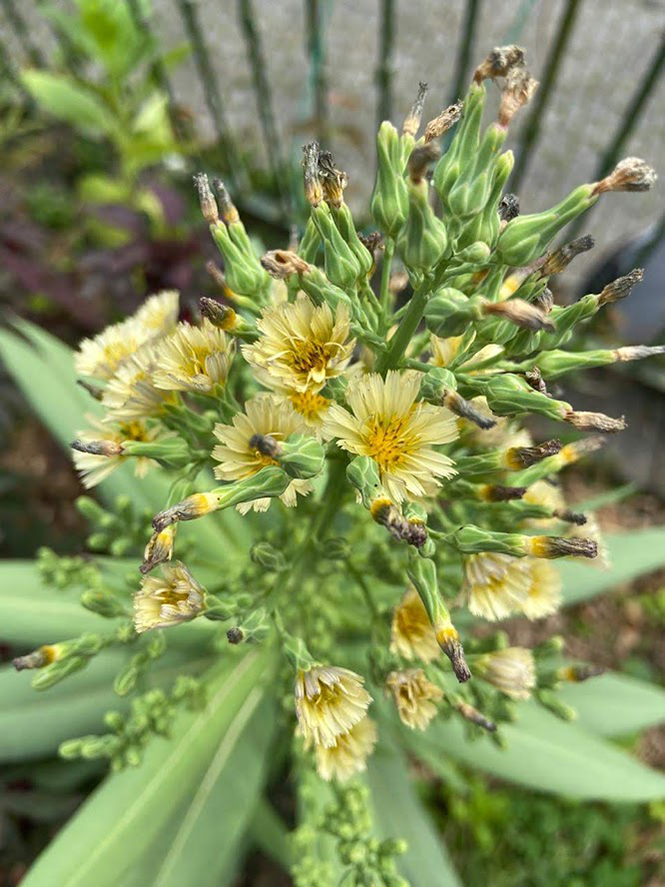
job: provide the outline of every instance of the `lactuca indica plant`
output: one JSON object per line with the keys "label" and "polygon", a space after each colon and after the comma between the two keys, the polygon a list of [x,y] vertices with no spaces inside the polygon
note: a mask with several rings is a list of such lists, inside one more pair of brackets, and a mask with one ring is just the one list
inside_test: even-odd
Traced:
{"label": "lactuca indica plant", "polygon": [[[36,685],[44,688],[85,667],[102,648],[131,644],[136,651],[114,682],[119,696],[133,693],[172,639],[192,633],[176,682],[135,696],[129,715],[109,713],[107,735],[73,738],[60,749],[65,757],[108,757],[114,769],[139,763],[151,735],[165,735],[179,705],[202,706],[215,662],[200,670],[196,640],[214,636],[214,657],[247,644],[266,651],[265,676],[282,709],[297,768],[338,785],[362,773],[383,731],[400,722],[417,734],[437,718],[458,718],[470,735],[502,745],[501,724],[514,718],[514,702],[532,698],[564,719],[572,712],[555,692],[562,682],[590,678],[597,669],[563,660],[558,637],[530,649],[509,646],[504,633],[475,632],[473,618],[491,624],[518,613],[533,621],[556,612],[561,600],[555,557],[603,559],[603,543],[591,521],[567,508],[558,473],[600,447],[605,434],[623,429],[624,420],[578,410],[547,388],[570,372],[661,353],[662,348],[575,349],[581,328],[603,307],[629,295],[641,272],[637,271],[567,306],[555,305],[547,281],[593,243],[589,237],[552,249],[555,236],[608,192],[647,190],[656,178],[644,161],[629,157],[599,182],[581,185],[551,211],[521,216],[516,196],[504,193],[514,156],[502,150],[512,119],[536,90],[519,47],[496,48],[476,71],[466,97],[420,128],[426,92],[424,84],[401,132],[385,121],[377,133],[378,171],[369,209],[377,231],[360,236],[344,196],[347,177],[316,142],[304,146],[304,189],[311,211],[299,244],[258,256],[226,188],[201,173],[195,180],[204,216],[224,261],[211,270],[226,299],[201,298],[198,322],[179,322],[178,293],[166,291],[149,299],[135,315],[82,343],[75,362],[86,388],[106,409],[102,422],[73,441],[75,464],[90,488],[123,463],[134,462],[138,484],[148,470],[171,478],[169,499],[154,517],[142,561],[130,579],[134,605],[128,606],[126,581],[82,561],[67,564],[65,580],[84,585],[84,606],[116,621],[112,630],[51,644],[15,661],[18,668],[37,668]],[[348,883],[402,884],[393,860],[405,848],[398,838],[377,845],[366,822],[366,790],[353,781],[336,795],[340,804],[315,822],[337,838]],[[119,556],[133,555],[146,525],[124,502],[119,517],[86,498],[80,505],[93,524],[92,547]],[[327,883],[314,862],[313,824],[297,834],[296,884]],[[242,557],[181,526],[189,521],[216,522],[245,539]],[[534,441],[526,423],[533,414],[556,421],[572,442]],[[500,85],[499,118],[483,128],[487,80]],[[449,149],[439,158],[440,137],[455,126]],[[49,560],[44,569],[64,572]]]}

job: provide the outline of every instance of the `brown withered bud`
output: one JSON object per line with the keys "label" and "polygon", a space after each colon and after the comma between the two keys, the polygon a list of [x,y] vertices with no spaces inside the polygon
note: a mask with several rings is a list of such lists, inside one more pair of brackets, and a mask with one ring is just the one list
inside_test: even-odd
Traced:
{"label": "brown withered bud", "polygon": [[455,414],[471,421],[483,430],[488,430],[496,425],[496,419],[479,412],[473,404],[451,389],[445,392],[442,399],[442,404]]}
{"label": "brown withered bud", "polygon": [[274,250],[266,253],[260,260],[262,267],[273,277],[279,279],[285,279],[294,274],[300,274],[305,273],[310,269],[308,263],[292,252],[284,250]]}
{"label": "brown withered bud", "polygon": [[525,68],[513,67],[508,71],[503,88],[498,117],[500,127],[507,127],[519,109],[529,102],[533,96],[539,84]]}
{"label": "brown withered bud", "polygon": [[219,213],[217,203],[210,187],[208,176],[204,173],[198,173],[193,176],[193,180],[198,193],[202,214],[204,218],[210,225],[219,222]]}
{"label": "brown withered bud", "polygon": [[207,272],[223,293],[227,289],[224,275],[221,269],[216,265],[214,261],[208,261],[205,266]]}
{"label": "brown withered bud", "polygon": [[212,181],[219,200],[222,218],[226,225],[237,223],[240,219],[238,211],[236,207],[233,203],[226,187],[220,178],[218,176]]}
{"label": "brown withered bud", "polygon": [[548,254],[540,270],[541,276],[547,276],[560,273],[569,265],[576,256],[592,249],[595,244],[594,238],[589,235],[585,235],[570,242],[555,250]]}
{"label": "brown withered bud", "polygon": [[480,83],[486,79],[493,79],[499,77],[505,77],[512,68],[517,67],[523,67],[525,63],[525,52],[522,48],[515,45],[509,45],[501,47],[495,47],[483,62],[479,65],[474,73],[473,79],[476,83]]}
{"label": "brown withered bud", "polygon": [[565,464],[574,462],[602,448],[608,441],[600,435],[594,435],[583,439],[571,442],[561,449],[561,455]]}
{"label": "brown withered bud", "polygon": [[103,394],[103,389],[90,383],[85,380],[77,379],[77,384],[97,401],[101,401]]}
{"label": "brown withered bud", "polygon": [[528,488],[526,487],[496,485],[485,485],[482,490],[482,498],[490,502],[501,502],[519,500],[523,498]]}
{"label": "brown withered bud", "polygon": [[154,532],[145,548],[143,561],[138,570],[144,575],[148,573],[158,565],[171,560],[174,548],[174,540],[177,527],[176,523],[159,532]]}
{"label": "brown withered bud", "polygon": [[107,440],[83,441],[76,439],[69,444],[71,448],[80,452],[89,454],[109,457],[122,455],[124,451],[122,445],[114,441]]}
{"label": "brown withered bud", "polygon": [[552,439],[531,447],[515,447],[509,448],[506,452],[506,464],[513,470],[519,470],[527,468],[540,462],[545,458],[555,455],[562,449],[562,444],[560,440]]}
{"label": "brown withered bud", "polygon": [[319,162],[320,148],[318,142],[314,141],[304,145],[302,149],[303,153],[302,168],[303,166],[305,196],[309,204],[314,207],[318,206],[323,200],[323,192],[319,170]]}
{"label": "brown withered bud", "polygon": [[562,521],[574,524],[577,526],[584,526],[587,522],[587,518],[584,514],[573,512],[569,510],[562,511],[556,510],[552,512],[553,516]]}
{"label": "brown withered bud", "polygon": [[463,683],[467,681],[471,678],[471,672],[465,658],[464,651],[457,632],[454,628],[437,632],[437,641],[439,646],[450,662],[454,673],[459,683]]}
{"label": "brown withered bud", "polygon": [[234,309],[215,300],[207,297],[201,297],[199,300],[199,309],[202,316],[215,326],[224,330],[232,329],[235,324],[237,316]]}
{"label": "brown withered bud", "polygon": [[263,456],[273,459],[277,459],[281,452],[281,448],[278,442],[274,437],[257,433],[252,436],[249,441],[249,445],[251,449],[256,450]]}
{"label": "brown withered bud", "polygon": [[244,634],[242,630],[238,627],[233,627],[228,630],[226,634],[228,642],[233,645],[239,645],[244,639]]}
{"label": "brown withered bud", "polygon": [[657,179],[657,175],[654,169],[641,158],[633,157],[628,157],[618,163],[614,170],[607,176],[595,184],[592,194],[597,195],[612,191],[632,191],[639,192],[651,190]]}
{"label": "brown withered bud", "polygon": [[53,657],[48,646],[44,646],[26,655],[14,658],[11,663],[17,671],[29,669],[39,669],[48,665],[53,661]]}
{"label": "brown withered bud", "polygon": [[542,394],[550,396],[540,371],[538,367],[534,367],[525,373],[525,379],[532,388]]}
{"label": "brown withered bud", "polygon": [[582,431],[596,431],[604,433],[616,433],[625,430],[627,424],[624,417],[617,418],[613,418],[601,413],[571,410],[567,412],[563,418],[567,422]]}
{"label": "brown withered bud", "polygon": [[532,304],[539,308],[545,314],[549,314],[554,304],[554,298],[550,288],[545,288],[534,300]]}
{"label": "brown withered bud", "polygon": [[415,136],[420,126],[425,99],[428,91],[428,84],[420,81],[416,99],[411,108],[404,122],[402,129],[403,135]]}
{"label": "brown withered bud", "polygon": [[489,732],[496,732],[497,728],[496,724],[467,702],[459,701],[455,707],[459,713],[464,719],[477,726]]}
{"label": "brown withered bud", "polygon": [[361,242],[372,255],[379,249],[383,247],[383,235],[377,231],[373,231],[366,235],[360,234],[358,235]]}
{"label": "brown withered bud", "polygon": [[338,209],[344,201],[343,194],[348,182],[348,177],[346,173],[336,168],[334,164],[331,152],[320,150],[318,160],[320,177],[326,202]]}
{"label": "brown withered bud", "polygon": [[428,166],[440,156],[440,149],[438,143],[431,142],[427,144],[416,148],[410,153],[407,166],[410,178],[414,184],[418,184],[425,176]]}
{"label": "brown withered bud", "polygon": [[463,101],[457,101],[428,123],[425,128],[423,139],[426,144],[438,139],[443,135],[460,119],[463,108]]}
{"label": "brown withered bud", "polygon": [[597,556],[597,543],[593,540],[585,538],[553,536],[535,536],[530,538],[529,542],[531,554],[537,557],[548,559],[554,559],[567,556],[574,556],[592,559]]}
{"label": "brown withered bud", "polygon": [[643,280],[644,273],[643,269],[638,268],[633,270],[628,274],[617,279],[604,287],[598,297],[598,303],[599,307],[619,301],[629,296],[635,286]]}
{"label": "brown withered bud", "polygon": [[389,499],[377,499],[372,504],[370,510],[371,515],[375,522],[385,527],[393,538],[397,541],[404,541],[417,548],[421,548],[427,540],[427,531],[425,526],[421,521],[409,520],[404,517]]}
{"label": "brown withered bud", "polygon": [[558,670],[557,677],[561,680],[577,683],[585,681],[591,678],[599,676],[605,673],[606,669],[602,666],[591,664],[578,664],[564,667]]}
{"label": "brown withered bud", "polygon": [[214,511],[219,505],[218,499],[214,494],[206,493],[196,493],[158,513],[152,520],[152,525],[156,532],[160,532],[176,522],[196,519]]}
{"label": "brown withered bud", "polygon": [[615,349],[614,353],[615,357],[618,362],[626,362],[634,360],[639,360],[658,355],[665,354],[665,346],[644,346],[626,346]]}
{"label": "brown withered bud", "polygon": [[519,199],[516,194],[509,193],[503,195],[498,207],[498,213],[501,220],[507,222],[518,216],[520,211]]}
{"label": "brown withered bud", "polygon": [[522,328],[535,331],[544,330],[551,332],[555,330],[554,324],[548,319],[546,314],[534,305],[518,298],[512,298],[505,301],[496,303],[488,302],[482,308],[483,314],[496,316],[513,323]]}

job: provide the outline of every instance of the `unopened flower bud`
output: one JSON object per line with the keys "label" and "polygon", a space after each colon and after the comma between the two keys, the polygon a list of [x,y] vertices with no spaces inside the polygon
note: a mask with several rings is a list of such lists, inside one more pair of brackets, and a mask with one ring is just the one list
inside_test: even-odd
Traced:
{"label": "unopened flower bud", "polygon": [[594,186],[594,194],[600,194],[610,191],[650,191],[657,179],[657,175],[652,167],[647,164],[643,159],[635,157],[628,157],[618,163],[612,172]]}
{"label": "unopened flower bud", "polygon": [[214,326],[226,331],[234,329],[237,323],[237,315],[234,309],[215,300],[207,297],[203,297],[199,299],[199,308],[202,316],[208,319]]}
{"label": "unopened flower bud", "polygon": [[507,450],[505,459],[507,467],[513,470],[518,471],[536,464],[544,459],[559,453],[563,446],[559,440],[553,439],[531,447],[514,447]]}
{"label": "unopened flower bud", "polygon": [[225,281],[229,288],[238,295],[256,300],[258,294],[265,290],[269,278],[255,254],[248,240],[234,232],[233,229],[243,227],[240,222],[228,227],[224,222],[218,221],[210,226],[212,237],[224,259],[225,267]]}
{"label": "unopened flower bud", "polygon": [[346,470],[346,475],[349,482],[358,492],[365,508],[370,509],[373,501],[379,497],[381,492],[381,486],[379,470],[377,464],[370,456],[357,456],[351,460]]}
{"label": "unopened flower bud", "polygon": [[61,645],[55,644],[53,645],[45,645],[26,655],[14,658],[11,662],[17,671],[28,669],[39,669],[51,664],[61,658]]}
{"label": "unopened flower bud", "polygon": [[139,568],[141,574],[146,574],[159,564],[171,560],[173,555],[175,534],[176,534],[177,524],[172,524],[164,529],[154,533],[146,546],[143,561]]}
{"label": "unopened flower bud", "polygon": [[428,183],[423,180],[418,183],[408,182],[409,206],[408,216],[396,240],[398,253],[409,270],[424,273],[434,266],[446,251],[448,244],[448,239],[444,222],[435,215],[428,198]]}
{"label": "unopened flower bud", "polygon": [[377,171],[375,184],[370,203],[370,210],[372,217],[379,228],[384,234],[393,239],[397,236],[408,214],[408,193],[404,173],[404,165],[401,158],[401,149],[399,136],[394,126],[388,122],[382,123],[377,136]]}
{"label": "unopened flower bud", "polygon": [[124,451],[123,445],[115,441],[107,440],[85,441],[76,439],[70,443],[70,447],[76,451],[93,455],[104,456],[109,457],[122,455]]}
{"label": "unopened flower bud", "polygon": [[250,557],[253,562],[272,572],[281,572],[286,569],[286,561],[282,553],[271,544],[265,541],[254,544],[250,550]]}
{"label": "unopened flower bud", "polygon": [[313,207],[311,215],[318,229],[323,245],[325,276],[335,285],[343,289],[352,288],[362,275],[363,271],[351,246],[347,243],[333,220],[330,209],[327,204],[321,203],[317,206]]}
{"label": "unopened flower bud", "polygon": [[444,338],[462,334],[473,321],[480,319],[485,300],[480,300],[476,297],[469,298],[463,293],[451,287],[443,287],[436,291],[427,304],[424,315],[427,328],[436,335]]}
{"label": "unopened flower bud", "polygon": [[325,450],[319,441],[311,435],[301,434],[296,434],[288,437],[280,446],[280,452],[276,457],[279,464],[290,477],[305,479],[315,477],[322,472],[325,461]]}

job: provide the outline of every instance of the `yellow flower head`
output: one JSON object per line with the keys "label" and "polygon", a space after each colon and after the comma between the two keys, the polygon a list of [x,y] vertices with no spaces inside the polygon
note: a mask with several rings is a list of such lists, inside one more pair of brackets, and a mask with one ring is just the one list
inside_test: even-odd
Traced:
{"label": "yellow flower head", "polygon": [[173,401],[173,395],[156,387],[152,378],[157,366],[157,356],[154,346],[146,345],[125,361],[108,384],[103,394],[102,401],[107,410],[108,421],[129,422],[159,416],[165,404]]}
{"label": "yellow flower head", "polygon": [[394,610],[391,633],[391,652],[396,653],[409,660],[416,658],[424,662],[431,662],[439,656],[440,650],[435,633],[419,594],[413,587],[409,587],[398,605]]}
{"label": "yellow flower head", "polygon": [[108,327],[95,337],[90,339],[84,339],[75,358],[75,368],[78,373],[103,379],[111,379],[117,369],[144,344],[169,334],[176,324],[179,307],[179,297],[176,291],[166,291],[148,299],[135,315],[120,323]]}
{"label": "yellow flower head", "polygon": [[392,695],[401,721],[407,726],[413,729],[425,730],[437,712],[436,702],[440,701],[443,696],[442,690],[427,679],[422,669],[413,669],[405,671],[392,671],[386,679],[386,686]]}
{"label": "yellow flower head", "polygon": [[365,716],[347,732],[336,737],[335,744],[328,747],[320,745],[316,745],[316,756],[317,772],[322,779],[329,781],[333,779],[343,781],[358,773],[365,771],[367,758],[372,754],[377,740],[377,731],[375,722],[370,718]]}
{"label": "yellow flower head", "polygon": [[192,620],[205,609],[205,591],[181,562],[161,566],[162,577],[150,576],[142,579],[141,588],[134,597],[134,608],[133,619],[136,632],[140,633],[157,628],[165,628]]}
{"label": "yellow flower head", "polygon": [[298,391],[319,391],[329,379],[338,376],[349,363],[354,347],[354,340],[348,341],[350,326],[348,311],[344,305],[338,306],[335,316],[327,304],[316,307],[307,296],[300,295],[295,302],[266,307],[256,324],[262,335],[255,343],[243,345],[242,352],[249,363],[264,370],[288,386]]}
{"label": "yellow flower head", "polygon": [[504,554],[491,552],[470,555],[465,562],[465,581],[464,585],[470,611],[475,615],[494,621],[506,618],[521,607],[528,596],[529,588],[529,572],[526,568],[523,559]]}
{"label": "yellow flower head", "polygon": [[381,482],[386,493],[395,503],[410,498],[433,495],[440,484],[437,478],[449,478],[456,473],[450,458],[436,451],[433,447],[453,441],[457,436],[457,423],[448,409],[417,400],[421,378],[417,371],[407,370],[402,372],[390,370],[384,380],[379,374],[370,374],[351,380],[347,390],[347,399],[352,413],[337,404],[332,404],[324,421],[323,434],[330,438],[336,438],[339,447],[355,454],[369,456],[375,460],[380,470]]}
{"label": "yellow flower head", "polygon": [[233,343],[222,330],[214,326],[204,318],[199,328],[185,323],[179,324],[175,332],[157,345],[157,368],[152,379],[157,388],[173,391],[209,392],[216,384],[225,384],[233,355]]}
{"label": "yellow flower head", "polygon": [[510,697],[517,700],[526,700],[531,696],[530,692],[536,685],[536,672],[535,661],[531,650],[520,647],[510,647],[483,655],[477,662],[475,666],[475,673]]}
{"label": "yellow flower head", "polygon": [[456,356],[459,350],[460,345],[464,337],[459,336],[443,338],[432,335],[430,341],[430,345],[432,353],[431,361],[435,366],[442,367],[447,367]]}
{"label": "yellow flower head", "polygon": [[280,380],[271,376],[267,371],[257,368],[254,374],[255,378],[263,385],[268,388],[274,393],[277,400],[288,403],[302,418],[308,428],[319,436],[322,428],[323,422],[332,401],[314,390],[301,391],[291,388]]}
{"label": "yellow flower head", "polygon": [[539,619],[552,614],[560,608],[562,600],[560,575],[558,569],[549,562],[540,558],[527,557],[523,559],[529,580],[527,596],[519,605],[519,612],[526,616],[529,620]]}
{"label": "yellow flower head", "polygon": [[306,671],[299,671],[295,685],[295,706],[301,732],[307,745],[312,744],[329,748],[335,745],[339,736],[350,731],[352,727],[364,718],[372,698],[363,686],[363,678],[350,670],[332,666],[314,666]]}
{"label": "yellow flower head", "polygon": [[[126,441],[152,441],[161,433],[158,428],[149,429],[144,422],[136,421],[111,425],[102,423],[95,419],[91,422],[97,430],[86,430],[77,432],[77,438],[85,443],[102,439],[121,444]],[[73,449],[73,462],[85,488],[90,489],[104,480],[128,458],[122,454],[109,456],[90,454]],[[154,460],[144,457],[132,458],[135,476],[142,478],[150,468],[157,464]]]}
{"label": "yellow flower head", "polygon": [[[242,479],[253,475],[266,465],[278,464],[275,459],[250,446],[250,440],[257,434],[273,437],[278,442],[292,434],[303,433],[307,430],[304,420],[287,402],[281,401],[273,395],[261,394],[246,402],[245,411],[234,416],[232,425],[216,424],[214,434],[221,443],[212,450],[212,457],[222,463],[214,468],[215,477],[229,481]],[[306,495],[312,490],[311,481],[302,479],[293,479],[280,498],[288,508],[296,505],[297,494]],[[270,506],[271,498],[261,498],[249,503],[240,504],[236,507],[242,514],[250,510],[265,511]]]}

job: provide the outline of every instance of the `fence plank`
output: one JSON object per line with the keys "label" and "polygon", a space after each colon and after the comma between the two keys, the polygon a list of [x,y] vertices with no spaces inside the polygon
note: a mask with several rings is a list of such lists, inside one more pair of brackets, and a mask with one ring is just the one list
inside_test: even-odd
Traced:
{"label": "fence plank", "polygon": [[310,64],[310,91],[313,103],[313,113],[315,134],[320,142],[326,142],[328,133],[328,93],[325,72],[325,45],[323,35],[321,0],[306,0],[306,12],[307,46]]}
{"label": "fence plank", "polygon": [[395,41],[396,4],[394,0],[381,0],[379,47],[379,52],[376,73],[376,79],[378,91],[377,102],[377,127],[385,120],[390,120],[393,112],[394,47]]}
{"label": "fence plank", "polygon": [[481,8],[481,0],[467,0],[457,56],[456,61],[454,86],[449,96],[450,105],[463,97],[466,92],[467,80],[474,47],[474,41]]}
{"label": "fence plank", "polygon": [[38,67],[45,67],[45,59],[40,49],[33,43],[28,26],[22,16],[19,12],[13,0],[1,0],[2,5],[7,21],[14,32],[23,50],[33,66]]}

